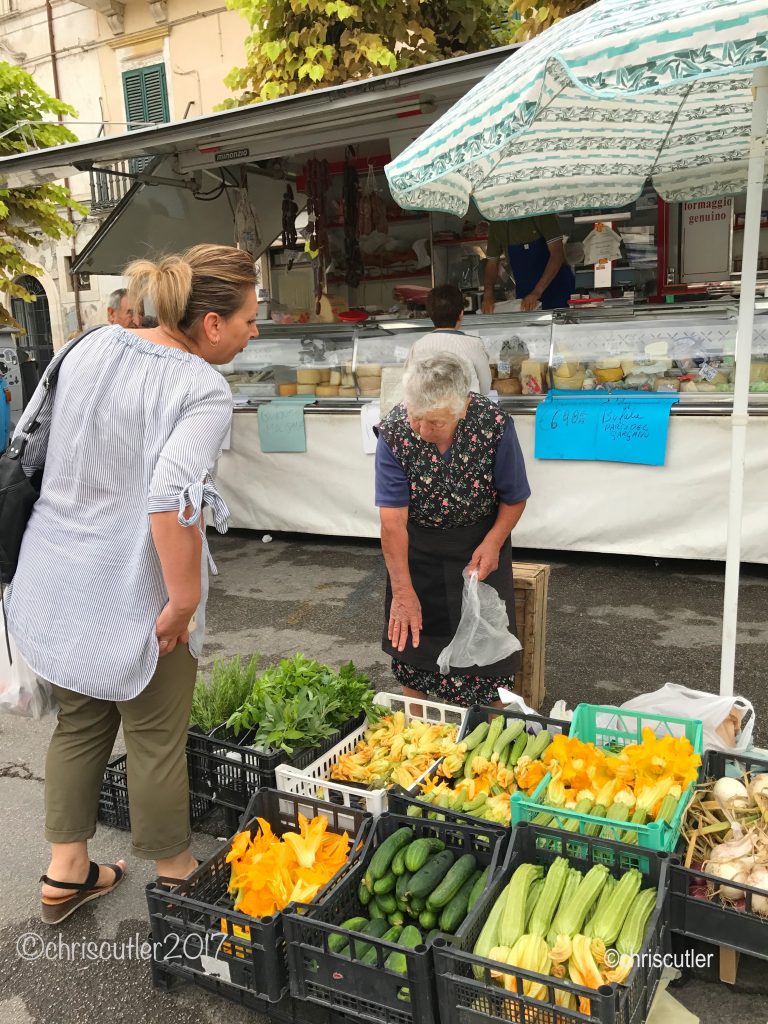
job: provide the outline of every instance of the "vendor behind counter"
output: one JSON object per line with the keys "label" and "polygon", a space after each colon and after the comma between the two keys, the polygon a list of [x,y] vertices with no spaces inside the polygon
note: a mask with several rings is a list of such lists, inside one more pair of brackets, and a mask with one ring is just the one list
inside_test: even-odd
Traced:
{"label": "vendor behind counter", "polygon": [[464,300],[461,290],[455,285],[448,284],[432,288],[427,299],[427,311],[436,329],[413,343],[405,363],[406,370],[414,361],[432,357],[441,352],[449,352],[466,360],[471,366],[471,391],[486,396],[491,388],[492,377],[488,357],[482,341],[478,336],[465,333],[461,328],[464,316]]}
{"label": "vendor behind counter", "polygon": [[535,310],[540,302],[543,309],[565,308],[575,288],[575,278],[572,268],[565,262],[564,239],[557,215],[535,217],[491,223],[489,229],[482,309],[485,314],[492,314],[495,306],[494,289],[498,275],[500,257],[506,255],[511,273],[515,281],[516,295],[521,301],[521,311]]}

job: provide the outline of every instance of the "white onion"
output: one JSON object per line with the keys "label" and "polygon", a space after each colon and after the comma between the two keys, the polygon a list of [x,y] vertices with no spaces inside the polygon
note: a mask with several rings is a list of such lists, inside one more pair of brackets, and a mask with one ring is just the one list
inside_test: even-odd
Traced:
{"label": "white onion", "polygon": [[753,802],[756,802],[758,797],[768,800],[768,773],[762,773],[753,777],[749,786],[749,792]]}
{"label": "white onion", "polygon": [[708,863],[721,864],[735,861],[748,856],[753,853],[753,839],[750,833],[738,840],[735,839],[725,842],[714,848],[712,852]]}
{"label": "white onion", "polygon": [[[745,884],[750,870],[738,861],[716,864],[713,868],[710,862],[706,862],[703,866],[704,871],[726,880]],[[744,894],[742,890],[723,884],[719,886],[719,894],[724,898],[736,901],[743,898]]]}
{"label": "white onion", "polygon": [[764,917],[768,917],[768,867],[757,866],[753,868],[747,879],[747,884],[762,889],[766,890],[766,895],[752,896],[752,908],[754,912]]}
{"label": "white onion", "polygon": [[749,792],[739,780],[726,776],[717,780],[713,788],[713,794],[715,798],[725,812],[736,810],[745,809],[750,806],[751,801]]}

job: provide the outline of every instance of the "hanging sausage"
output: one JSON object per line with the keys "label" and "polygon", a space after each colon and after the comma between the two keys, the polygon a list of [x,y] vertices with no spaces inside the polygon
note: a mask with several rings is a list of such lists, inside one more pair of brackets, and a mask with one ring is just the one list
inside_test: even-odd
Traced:
{"label": "hanging sausage", "polygon": [[292,248],[296,246],[297,242],[297,233],[295,223],[299,210],[297,203],[295,202],[293,190],[290,184],[286,184],[286,190],[283,196],[282,203],[282,242],[285,247]]}
{"label": "hanging sausage", "polygon": [[330,186],[330,173],[327,161],[312,158],[305,166],[309,239],[309,248],[317,255],[313,260],[316,306],[315,313],[320,314],[320,301],[325,290],[325,280],[326,270],[329,260],[329,246],[327,230],[327,193]]}
{"label": "hanging sausage", "polygon": [[359,177],[357,171],[348,155],[345,165],[343,181],[344,229],[345,268],[345,280],[347,285],[351,287],[358,287],[364,275],[363,261],[359,243]]}

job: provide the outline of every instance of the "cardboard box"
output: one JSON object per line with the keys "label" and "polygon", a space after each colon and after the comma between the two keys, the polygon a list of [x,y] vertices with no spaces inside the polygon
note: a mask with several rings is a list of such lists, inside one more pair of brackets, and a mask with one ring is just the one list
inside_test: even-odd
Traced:
{"label": "cardboard box", "polygon": [[550,565],[512,562],[515,591],[515,606],[518,638],[522,645],[522,666],[515,678],[515,691],[520,694],[528,705],[537,710],[541,708],[545,693],[544,675],[548,586],[550,570]]}

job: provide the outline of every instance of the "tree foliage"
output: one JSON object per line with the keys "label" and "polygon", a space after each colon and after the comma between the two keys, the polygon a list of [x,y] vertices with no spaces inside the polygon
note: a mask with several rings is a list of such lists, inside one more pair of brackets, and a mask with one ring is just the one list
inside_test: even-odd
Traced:
{"label": "tree foliage", "polygon": [[535,4],[527,0],[510,0],[509,13],[514,20],[513,41],[520,42],[530,39],[551,26],[560,19],[576,13],[592,5],[596,0],[558,0],[552,3],[544,4]]}
{"label": "tree foliage", "polygon": [[239,96],[224,103],[224,108],[272,99],[322,87],[351,82],[388,72],[497,46],[504,41],[498,27],[507,20],[507,0],[377,0],[227,0],[229,7],[242,13],[252,29],[245,42],[246,65],[232,70],[225,80],[228,87]]}
{"label": "tree foliage", "polygon": [[[25,257],[23,247],[39,247],[45,238],[59,239],[73,231],[63,212],[66,206],[84,213],[84,208],[72,200],[69,190],[63,186],[48,184],[27,188],[4,188],[0,179],[0,292],[29,301],[35,299],[14,281],[20,275],[40,273],[39,268]],[[45,148],[77,140],[71,131],[56,121],[50,120],[50,116],[77,116],[71,107],[49,95],[37,85],[29,73],[6,62],[0,62],[0,157],[39,148]],[[13,323],[8,311],[0,303],[0,323]]]}

